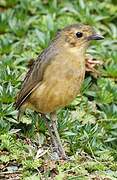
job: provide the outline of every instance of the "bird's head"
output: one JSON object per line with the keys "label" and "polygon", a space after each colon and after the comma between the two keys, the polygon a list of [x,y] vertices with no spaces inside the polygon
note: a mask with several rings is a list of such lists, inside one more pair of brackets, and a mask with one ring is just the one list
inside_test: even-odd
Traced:
{"label": "bird's head", "polygon": [[88,25],[74,24],[75,25],[71,25],[67,27],[66,27],[59,32],[59,37],[63,37],[62,38],[66,44],[68,46],[72,48],[82,48],[86,49],[86,48],[91,40],[100,40],[105,38],[99,34],[96,33],[92,27]]}

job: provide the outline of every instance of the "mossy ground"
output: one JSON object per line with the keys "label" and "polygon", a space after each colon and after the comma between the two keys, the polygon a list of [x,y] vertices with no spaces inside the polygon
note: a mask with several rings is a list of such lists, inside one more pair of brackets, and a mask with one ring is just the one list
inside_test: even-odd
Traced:
{"label": "mossy ground", "polygon": [[[0,169],[0,179],[22,179],[26,180],[51,179],[60,180],[64,179],[73,180],[84,180],[117,179],[117,83],[117,23],[117,5],[115,0],[107,0],[103,1],[99,0],[79,0],[69,1],[55,0],[51,1],[45,0],[1,0],[0,3],[0,162],[1,160]],[[27,70],[27,65],[30,59],[35,59],[43,49],[47,47],[50,41],[58,29],[60,29],[68,24],[79,23],[91,24],[106,38],[102,41],[92,43],[87,53],[91,54],[93,58],[101,61],[102,65],[97,67],[100,76],[90,73],[86,73],[85,81],[82,87],[81,95],[78,96],[72,104],[58,112],[58,129],[65,149],[68,155],[72,160],[68,162],[64,161],[51,161],[49,157],[51,156],[50,142],[50,138],[43,121],[36,112],[28,111],[22,118],[20,123],[16,121],[17,112],[13,106],[15,96],[20,88],[21,82]]]}

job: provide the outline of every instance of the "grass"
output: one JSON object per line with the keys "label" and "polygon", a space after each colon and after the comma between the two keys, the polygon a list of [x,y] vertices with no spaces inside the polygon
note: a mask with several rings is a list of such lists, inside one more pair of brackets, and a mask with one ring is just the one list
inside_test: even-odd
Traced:
{"label": "grass", "polygon": [[[112,0],[99,1],[83,0],[75,1],[39,0],[1,0],[0,3],[0,143],[0,168],[1,170],[0,175],[1,179],[8,179],[12,178],[17,179],[31,180],[44,179],[53,179],[57,180],[66,179],[70,180],[107,179],[117,179],[117,83],[117,29],[116,25],[117,19],[117,6],[116,1]],[[73,161],[67,162],[62,161],[58,162],[53,162],[47,157],[51,155],[50,148],[50,138],[42,119],[39,118],[37,112],[27,111],[20,122],[16,122],[17,112],[13,106],[15,96],[20,88],[21,82],[27,70],[27,65],[30,59],[35,59],[42,50],[48,46],[48,44],[58,29],[60,29],[69,24],[78,23],[80,22],[92,25],[106,38],[101,42],[94,42],[88,50],[88,53],[92,55],[95,59],[100,60],[103,64],[98,67],[99,76],[87,72],[81,93],[68,107],[58,111],[58,123],[59,132],[67,154],[72,157]]]}

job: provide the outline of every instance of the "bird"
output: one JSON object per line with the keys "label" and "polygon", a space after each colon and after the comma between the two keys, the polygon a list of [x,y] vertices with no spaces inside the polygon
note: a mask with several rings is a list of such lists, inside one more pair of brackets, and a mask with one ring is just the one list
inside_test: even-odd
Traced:
{"label": "bird", "polygon": [[53,148],[57,153],[60,159],[68,159],[64,149],[58,132],[57,125],[57,109],[63,108],[71,103],[76,97],[80,92],[81,86],[83,82],[85,75],[86,68],[85,65],[85,57],[86,51],[89,45],[92,40],[101,40],[105,38],[101,35],[96,33],[93,27],[89,25],[79,24],[73,24],[65,27],[57,32],[56,35],[50,43],[47,48],[42,51],[42,52],[33,63],[30,64],[30,67],[22,83],[21,88],[17,96],[15,103],[15,107],[18,111],[18,119],[20,119],[22,115],[27,108],[32,109],[41,115],[47,127],[51,137]]}

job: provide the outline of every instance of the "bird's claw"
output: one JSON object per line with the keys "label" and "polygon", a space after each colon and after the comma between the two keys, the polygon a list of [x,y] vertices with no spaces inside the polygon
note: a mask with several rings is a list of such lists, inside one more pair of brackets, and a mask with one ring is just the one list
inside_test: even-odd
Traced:
{"label": "bird's claw", "polygon": [[102,62],[98,60],[96,60],[90,55],[86,55],[85,63],[86,61],[85,66],[87,67],[85,67],[87,72],[92,72],[96,74],[97,75],[99,75],[99,71],[95,69],[95,66],[100,65],[102,65]]}

